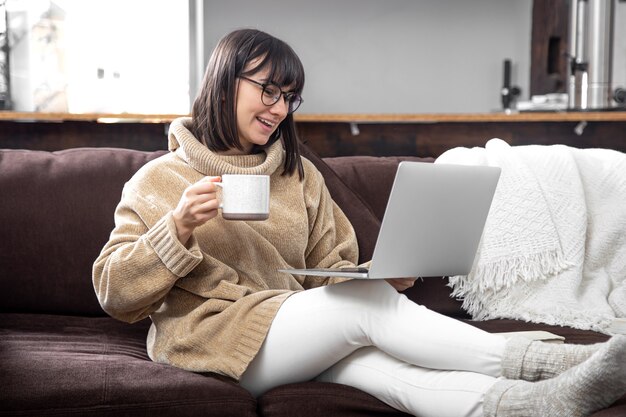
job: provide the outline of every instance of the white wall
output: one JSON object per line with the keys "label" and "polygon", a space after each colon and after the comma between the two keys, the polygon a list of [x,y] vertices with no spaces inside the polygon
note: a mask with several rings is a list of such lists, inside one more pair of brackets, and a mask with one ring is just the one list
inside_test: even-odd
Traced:
{"label": "white wall", "polygon": [[[95,112],[116,113],[120,112],[153,114],[170,113],[186,114],[189,110],[188,79],[189,48],[188,43],[188,11],[186,2],[180,2],[173,8],[171,0],[92,0],[88,1],[72,0],[54,0],[64,5],[67,15],[68,44],[67,49],[69,80],[68,90],[70,113]],[[97,75],[100,68],[102,75]]]}
{"label": "white wall", "polygon": [[[115,113],[121,112],[155,114],[186,114],[189,110],[189,80],[188,9],[186,3],[176,0],[13,0],[8,3],[11,22],[12,37],[11,66],[12,98],[15,111],[68,111],[72,113],[96,112]],[[50,45],[33,29],[40,25],[41,16],[50,9],[56,10],[61,17],[55,23],[55,51],[49,51]],[[63,108],[40,108],[36,99],[38,91],[45,91],[48,86],[54,86],[53,92],[61,92],[67,99]]]}
{"label": "white wall", "polygon": [[305,101],[299,113],[391,113],[486,112],[501,109],[499,92],[502,84],[502,61],[507,58],[513,61],[512,81],[522,88],[522,98],[528,98],[529,83],[532,0],[263,0],[204,0],[204,41],[206,50],[211,51],[220,37],[236,28],[253,27],[266,31],[286,41],[296,50],[304,64],[307,78],[303,96]]}

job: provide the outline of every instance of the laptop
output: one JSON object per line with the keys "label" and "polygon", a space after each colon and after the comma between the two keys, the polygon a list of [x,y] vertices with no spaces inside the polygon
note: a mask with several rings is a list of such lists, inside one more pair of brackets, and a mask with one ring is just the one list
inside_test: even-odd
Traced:
{"label": "laptop", "polygon": [[344,277],[358,279],[377,279],[411,277],[431,277],[467,275],[471,270],[501,171],[500,167],[457,165],[402,161],[398,167],[369,268],[356,267],[346,268],[283,269],[279,271],[297,275],[332,277]]}

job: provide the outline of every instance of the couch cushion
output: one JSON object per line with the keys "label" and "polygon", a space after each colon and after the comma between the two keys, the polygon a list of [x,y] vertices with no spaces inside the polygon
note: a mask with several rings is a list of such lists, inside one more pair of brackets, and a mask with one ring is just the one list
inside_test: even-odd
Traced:
{"label": "couch cushion", "polygon": [[[265,417],[290,417],[295,416],[318,417],[336,416],[347,417],[369,417],[373,416],[390,417],[404,417],[409,415],[396,410],[364,392],[345,385],[316,382],[308,382],[280,386],[270,391],[259,399],[259,415]],[[626,417],[626,394],[609,408],[595,412],[589,417]]]}
{"label": "couch cushion", "polygon": [[409,415],[394,409],[369,394],[349,386],[322,382],[308,382],[283,385],[267,392],[259,400],[259,415],[265,417],[291,417],[295,416],[320,417],[340,416],[345,417],[405,417]]}
{"label": "couch cushion", "polygon": [[418,304],[423,305],[430,309],[451,317],[463,319],[469,319],[470,315],[462,308],[462,300],[451,297],[451,288],[448,286],[449,280],[443,277],[428,277],[418,279],[413,286],[403,292],[407,297]]}
{"label": "couch cushion", "polygon": [[326,164],[325,160],[321,159],[317,154],[304,144],[300,145],[301,154],[312,162],[324,177],[325,183],[333,199],[341,208],[353,226],[357,236],[357,240],[359,247],[359,263],[363,263],[371,259],[380,227],[380,221],[373,212],[372,209],[359,194],[354,192],[345,181],[347,179],[338,174]]}
{"label": "couch cushion", "polygon": [[3,197],[0,214],[0,311],[104,315],[96,298],[91,281],[92,265],[109,236],[113,226],[113,212],[120,198],[123,185],[137,169],[148,161],[162,155],[165,151],[147,152],[124,149],[96,148],[79,148],[55,152],[20,150],[0,150],[0,187]]}
{"label": "couch cushion", "polygon": [[576,329],[568,327],[557,326],[538,323],[525,322],[511,319],[501,319],[481,321],[476,321],[468,319],[464,319],[463,321],[476,327],[492,333],[520,331],[527,331],[544,330],[564,337],[566,343],[585,344],[589,344],[607,341],[609,336],[599,333],[593,331]]}
{"label": "couch cushion", "polygon": [[107,318],[87,318],[52,315],[0,314],[0,415],[53,415],[108,416],[116,415],[173,416],[256,416],[256,402],[247,391],[226,378],[201,375],[153,362],[146,355],[145,340],[148,322],[130,325]]}

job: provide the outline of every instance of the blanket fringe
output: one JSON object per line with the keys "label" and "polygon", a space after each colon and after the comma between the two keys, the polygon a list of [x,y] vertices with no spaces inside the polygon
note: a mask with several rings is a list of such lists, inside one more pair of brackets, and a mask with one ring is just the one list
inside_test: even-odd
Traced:
{"label": "blanket fringe", "polygon": [[560,250],[551,250],[545,252],[527,255],[493,262],[488,264],[476,265],[469,275],[449,277],[449,285],[452,289],[451,297],[463,299],[462,307],[475,318],[480,319],[481,313],[490,310],[485,308],[485,302],[498,293],[513,287],[520,282],[529,283],[548,279],[576,265],[566,260]]}
{"label": "blanket fringe", "polygon": [[526,255],[502,260],[486,264],[475,265],[469,275],[451,277],[450,281],[457,292],[463,296],[473,293],[481,293],[499,291],[505,288],[509,288],[521,281],[526,282],[532,282],[547,279],[576,265],[565,259],[561,251],[556,249],[539,253]]}

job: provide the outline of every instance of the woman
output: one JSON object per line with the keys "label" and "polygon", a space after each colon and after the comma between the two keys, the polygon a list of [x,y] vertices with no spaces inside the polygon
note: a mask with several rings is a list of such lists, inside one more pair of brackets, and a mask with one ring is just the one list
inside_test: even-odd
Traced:
{"label": "woman", "polygon": [[[353,229],[326,189],[322,176],[307,159],[300,158],[292,114],[300,105],[305,76],[301,62],[288,44],[257,30],[238,30],[222,38],[212,55],[191,117],[174,120],[169,131],[169,154],[147,164],[126,184],[115,214],[115,228],[93,267],[94,286],[102,307],[112,316],[130,323],[150,316],[152,323],[146,342],[151,359],[193,371],[215,372],[232,377],[256,396],[279,384],[316,379],[354,385],[399,409],[419,416],[585,415],[610,404],[626,391],[626,338],[616,337],[606,344],[590,346],[551,345],[496,336],[420,307],[397,292],[412,286],[414,279],[401,278],[383,281],[350,281],[300,277],[276,272],[282,268],[355,266],[358,250]],[[261,222],[226,221],[219,216],[215,183],[221,174],[265,174],[271,177],[271,218]]]}

